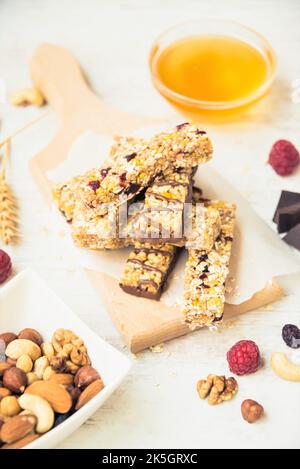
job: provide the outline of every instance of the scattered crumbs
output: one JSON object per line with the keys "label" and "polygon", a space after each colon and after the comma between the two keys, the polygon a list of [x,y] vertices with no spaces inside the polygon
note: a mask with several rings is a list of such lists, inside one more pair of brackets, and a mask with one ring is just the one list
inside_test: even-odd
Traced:
{"label": "scattered crumbs", "polygon": [[44,234],[48,234],[49,232],[49,231],[48,227],[44,226],[41,227],[41,232]]}
{"label": "scattered crumbs", "polygon": [[218,326],[214,325],[210,325],[208,328],[210,332],[215,333],[219,333],[221,332]]}
{"label": "scattered crumbs", "polygon": [[269,305],[266,305],[264,309],[267,311],[272,311],[274,309],[272,304],[267,304]]}
{"label": "scattered crumbs", "polygon": [[250,200],[253,194],[253,192],[249,191],[246,191],[242,192],[242,195],[248,200]]}
{"label": "scattered crumbs", "polygon": [[170,376],[174,378],[177,377],[178,373],[176,371],[172,371],[170,374]]}
{"label": "scattered crumbs", "polygon": [[126,350],[127,348],[128,347],[124,344],[122,347],[123,350]]}
{"label": "scattered crumbs", "polygon": [[76,269],[74,268],[68,268],[67,267],[66,272],[71,273],[77,272],[76,271]]}
{"label": "scattered crumbs", "polygon": [[233,320],[228,320],[223,323],[222,324],[221,326],[226,329],[230,329],[236,326],[239,321],[240,320],[237,319]]}
{"label": "scattered crumbs", "polygon": [[300,365],[300,351],[298,350],[294,350],[291,354],[291,360],[294,364],[299,365]]}
{"label": "scattered crumbs", "polygon": [[229,282],[234,283],[236,279],[234,277],[230,276],[229,276],[227,280]]}
{"label": "scattered crumbs", "polygon": [[173,352],[168,351],[167,353],[166,351],[166,357],[169,357],[167,358],[171,357],[172,353]]}
{"label": "scattered crumbs", "polygon": [[164,348],[164,344],[162,343],[163,344],[154,345],[156,346],[151,346],[150,349],[152,353],[159,353],[163,352]]}
{"label": "scattered crumbs", "polygon": [[172,279],[175,281],[179,279],[179,275],[177,274],[176,274],[172,276]]}
{"label": "scattered crumbs", "polygon": [[133,359],[138,359],[138,355],[134,353],[131,354],[131,355]]}
{"label": "scattered crumbs", "polygon": [[64,237],[65,235],[65,231],[61,230],[58,232],[58,236],[60,237]]}
{"label": "scattered crumbs", "polygon": [[241,170],[241,174],[246,175],[250,173],[251,169],[249,166],[244,166]]}
{"label": "scattered crumbs", "polygon": [[229,285],[226,285],[225,290],[226,293],[229,294],[233,291],[233,286]]}

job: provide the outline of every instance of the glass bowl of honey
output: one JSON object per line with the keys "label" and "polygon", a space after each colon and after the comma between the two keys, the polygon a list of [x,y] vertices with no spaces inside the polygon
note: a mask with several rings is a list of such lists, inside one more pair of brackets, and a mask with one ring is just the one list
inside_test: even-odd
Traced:
{"label": "glass bowl of honey", "polygon": [[182,108],[192,110],[223,111],[236,109],[246,106],[262,97],[269,91],[276,73],[276,54],[267,40],[255,31],[238,23],[218,20],[199,20],[180,24],[171,28],[157,38],[150,52],[150,68],[154,85],[161,94],[172,103]]}

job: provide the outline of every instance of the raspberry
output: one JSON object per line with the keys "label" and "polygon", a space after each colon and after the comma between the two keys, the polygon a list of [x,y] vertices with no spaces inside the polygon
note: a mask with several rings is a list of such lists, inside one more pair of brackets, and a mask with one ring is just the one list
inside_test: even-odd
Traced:
{"label": "raspberry", "polygon": [[8,254],[4,251],[0,249],[0,284],[4,283],[12,273],[12,265],[11,260]]}
{"label": "raspberry", "polygon": [[300,348],[300,332],[299,328],[295,325],[288,324],[283,327],[282,332],[282,337],[285,343],[290,347],[296,349]]}
{"label": "raspberry", "polygon": [[279,176],[287,176],[292,174],[300,162],[300,156],[298,151],[292,143],[286,140],[278,140],[273,146],[270,152],[268,162],[273,168]]}
{"label": "raspberry", "polygon": [[227,358],[229,365],[230,371],[235,374],[240,376],[256,372],[259,368],[261,363],[260,352],[258,347],[255,342],[246,340],[242,340],[237,343],[231,348],[227,354]]}

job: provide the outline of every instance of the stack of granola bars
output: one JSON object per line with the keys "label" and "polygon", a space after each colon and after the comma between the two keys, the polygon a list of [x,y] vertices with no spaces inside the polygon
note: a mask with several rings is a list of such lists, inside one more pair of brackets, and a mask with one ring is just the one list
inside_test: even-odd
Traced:
{"label": "stack of granola bars", "polygon": [[160,133],[149,140],[131,138],[117,138],[109,156],[103,165],[54,188],[54,198],[60,210],[71,224],[74,242],[79,247],[97,250],[106,249],[112,250],[132,246],[132,250],[126,263],[119,286],[129,294],[159,300],[181,249],[188,249],[188,259],[185,271],[183,309],[184,320],[192,328],[210,325],[222,319],[225,299],[225,282],[227,277],[232,244],[235,218],[235,205],[225,202],[203,199],[199,190],[194,187],[194,175],[198,167],[212,158],[212,145],[206,133],[194,125],[186,123],[177,126],[173,131]]}

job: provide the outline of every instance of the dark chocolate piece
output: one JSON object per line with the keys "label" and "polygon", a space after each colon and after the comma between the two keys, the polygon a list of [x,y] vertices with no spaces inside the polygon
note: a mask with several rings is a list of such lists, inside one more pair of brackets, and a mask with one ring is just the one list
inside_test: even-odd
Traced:
{"label": "dark chocolate piece", "polygon": [[278,233],[285,233],[289,231],[298,224],[300,223],[300,202],[298,203],[297,203],[281,209],[278,212],[278,226],[277,224]]}
{"label": "dark chocolate piece", "polygon": [[297,203],[300,203],[300,193],[293,192],[284,190],[281,194],[279,202],[274,215],[273,222],[277,223],[278,225],[279,217],[279,211],[284,208],[288,207]]}
{"label": "dark chocolate piece", "polygon": [[291,246],[295,247],[296,249],[300,250],[300,222],[299,224],[289,231],[287,235],[283,238],[284,241]]}

